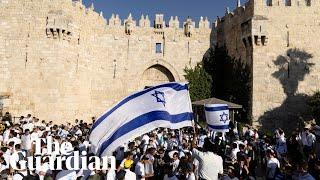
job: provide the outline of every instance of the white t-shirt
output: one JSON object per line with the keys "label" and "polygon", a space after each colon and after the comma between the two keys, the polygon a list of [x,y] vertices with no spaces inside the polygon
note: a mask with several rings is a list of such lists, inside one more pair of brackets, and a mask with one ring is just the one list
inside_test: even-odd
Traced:
{"label": "white t-shirt", "polygon": [[239,151],[239,149],[235,148],[236,149],[232,149],[230,154],[230,158],[232,161],[236,161],[237,159],[237,154]]}
{"label": "white t-shirt", "polygon": [[44,179],[44,176],[39,174],[41,173],[39,172],[43,172],[47,174],[52,174],[52,170],[51,172],[49,163],[45,162],[47,163],[42,164],[40,167],[36,167],[36,172],[39,176],[39,179],[42,180]]}
{"label": "white t-shirt", "polygon": [[131,171],[127,169],[125,170],[126,172],[124,180],[136,180],[136,174]]}
{"label": "white t-shirt", "polygon": [[194,173],[191,173],[187,175],[187,179],[185,180],[196,180],[195,175]]}
{"label": "white t-shirt", "polygon": [[138,162],[135,167],[135,171],[136,175],[137,175],[137,179],[144,180],[146,179],[144,178],[139,178],[138,177],[139,176],[143,176],[144,177],[145,175],[145,168],[143,163],[139,162]]}
{"label": "white t-shirt", "polygon": [[32,123],[26,123],[28,124],[24,124],[22,128],[23,128],[23,132],[25,132],[26,129],[27,131],[27,129],[31,131],[33,130],[34,126]]}
{"label": "white t-shirt", "polygon": [[267,163],[267,167],[269,170],[268,175],[267,173],[267,178],[274,178],[275,176],[276,171],[277,167],[280,168],[280,163],[278,159],[273,157],[269,159]]}
{"label": "white t-shirt", "polygon": [[32,132],[31,134],[31,138],[32,142],[35,142],[39,137],[39,133],[37,132]]}
{"label": "white t-shirt", "polygon": [[10,133],[10,129],[9,129],[5,130],[5,132],[3,134],[3,142],[6,144],[8,142]]}
{"label": "white t-shirt", "polygon": [[107,176],[107,179],[105,180],[116,180],[116,174],[115,170],[109,170],[106,176]]}
{"label": "white t-shirt", "polygon": [[22,145],[21,143],[22,147],[21,148],[25,150],[30,150],[32,147],[31,135],[22,135],[21,137]]}
{"label": "white t-shirt", "polygon": [[177,159],[172,163],[173,169],[172,169],[174,173],[177,169],[179,165],[180,161],[181,160]]}
{"label": "white t-shirt", "polygon": [[10,138],[8,141],[8,145],[10,142],[14,142],[14,146],[17,144],[21,144],[21,139],[20,139],[16,137],[12,137],[14,138]]}
{"label": "white t-shirt", "polygon": [[199,162],[199,176],[204,179],[211,180],[217,180],[218,178],[218,174],[223,174],[223,162],[222,158],[218,155],[217,155],[212,152],[202,152],[194,148],[192,152],[195,157]]}
{"label": "white t-shirt", "polygon": [[21,171],[20,173],[23,175],[18,174],[17,172],[13,177],[12,180],[22,180],[23,178],[23,176],[22,175],[27,176],[28,172],[27,174],[27,171]]}

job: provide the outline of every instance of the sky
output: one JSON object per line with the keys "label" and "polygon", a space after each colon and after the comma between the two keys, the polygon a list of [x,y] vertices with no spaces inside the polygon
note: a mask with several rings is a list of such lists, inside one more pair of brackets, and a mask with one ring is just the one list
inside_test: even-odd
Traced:
{"label": "sky", "polygon": [[[215,20],[217,16],[223,16],[225,12],[226,7],[230,7],[231,11],[236,5],[237,0],[83,0],[83,2],[88,8],[94,2],[95,11],[99,12],[102,11],[106,19],[109,19],[112,13],[119,14],[121,19],[124,19],[128,17],[129,13],[131,13],[135,20],[139,20],[142,14],[146,15],[147,13],[149,16],[152,22],[156,13],[160,13],[164,14],[167,24],[170,16],[178,16],[181,23],[189,16],[197,22],[201,16],[206,17],[211,21]],[[241,0],[242,4],[247,0]]]}

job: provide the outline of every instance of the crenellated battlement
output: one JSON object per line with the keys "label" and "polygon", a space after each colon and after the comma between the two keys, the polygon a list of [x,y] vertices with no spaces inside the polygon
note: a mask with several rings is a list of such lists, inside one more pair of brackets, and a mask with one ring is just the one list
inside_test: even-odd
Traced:
{"label": "crenellated battlement", "polygon": [[279,6],[282,7],[293,7],[291,6],[298,7],[314,7],[319,6],[319,2],[315,0],[258,0],[257,2],[260,6],[275,7]]}
{"label": "crenellated battlement", "polygon": [[[126,21],[130,19],[130,20],[135,21],[131,23],[136,27],[140,27],[144,28],[145,27],[147,28],[152,27],[152,24],[150,19],[148,15],[146,15],[142,14],[139,20],[134,20],[134,17],[132,17],[131,12],[128,17],[124,19],[120,18],[119,14],[112,14],[108,20],[105,19],[106,23],[107,21],[107,26],[112,27],[118,27],[123,26],[123,28],[126,24]],[[156,14],[153,23],[153,28],[157,29],[156,24],[160,27],[159,25],[162,23],[163,28],[171,28],[182,29],[184,28],[184,24],[189,20],[189,18],[185,20],[182,24],[179,20],[178,16],[171,16],[169,21],[168,24],[165,22],[165,18],[163,14]],[[81,8],[85,8],[85,11],[88,15],[89,13],[98,15],[103,18],[103,13],[98,14],[95,10],[94,8],[94,4],[93,4],[88,8],[87,8],[83,5],[82,0],[71,0],[74,6],[80,7]],[[210,29],[210,23],[207,17],[201,17],[196,26],[196,23],[194,23],[194,28],[199,29]]]}
{"label": "crenellated battlement", "polygon": [[241,5],[241,1],[239,0],[238,0],[236,8],[232,11],[230,11],[229,7],[226,7],[225,14],[225,16],[221,18],[219,17],[217,18],[217,22],[218,26],[220,23],[232,23],[234,18],[237,22],[238,20],[238,18],[243,18],[248,17],[253,15],[254,9],[254,1],[252,0],[250,0],[243,5]]}

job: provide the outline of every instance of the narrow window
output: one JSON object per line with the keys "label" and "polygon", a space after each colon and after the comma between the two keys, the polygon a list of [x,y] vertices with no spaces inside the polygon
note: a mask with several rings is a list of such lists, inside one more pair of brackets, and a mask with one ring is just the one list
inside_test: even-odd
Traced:
{"label": "narrow window", "polygon": [[254,36],[254,39],[255,45],[259,45],[258,42],[258,36]]}
{"label": "narrow window", "polygon": [[249,46],[252,46],[252,37],[250,35],[248,38]]}
{"label": "narrow window", "polygon": [[285,6],[291,6],[291,0],[285,0]]}
{"label": "narrow window", "polygon": [[156,43],[156,53],[162,53],[162,44],[160,43]]}
{"label": "narrow window", "polygon": [[266,41],[266,36],[261,36],[261,42],[263,46],[265,45]]}
{"label": "narrow window", "polygon": [[306,6],[311,6],[311,0],[306,0]]}
{"label": "narrow window", "polygon": [[272,6],[272,0],[265,0],[267,6]]}
{"label": "narrow window", "polygon": [[245,47],[247,47],[247,42],[245,38],[242,39],[242,40],[244,44]]}

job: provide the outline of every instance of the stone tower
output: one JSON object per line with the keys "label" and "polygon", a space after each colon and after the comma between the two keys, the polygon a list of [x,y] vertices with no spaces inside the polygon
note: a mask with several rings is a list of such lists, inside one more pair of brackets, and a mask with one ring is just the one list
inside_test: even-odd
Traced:
{"label": "stone tower", "polygon": [[216,28],[217,34],[217,43],[219,47],[224,46],[227,48],[229,55],[250,65],[252,70],[252,110],[253,124],[271,128],[278,127],[290,129],[290,126],[295,126],[297,121],[302,118],[306,120],[310,119],[310,112],[307,112],[306,97],[314,92],[315,90],[320,89],[320,53],[318,49],[320,42],[317,41],[320,31],[319,21],[320,17],[320,2],[313,0],[250,0],[246,3],[242,7],[238,1],[236,9],[228,13],[222,18],[218,19]]}

